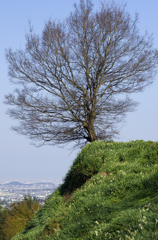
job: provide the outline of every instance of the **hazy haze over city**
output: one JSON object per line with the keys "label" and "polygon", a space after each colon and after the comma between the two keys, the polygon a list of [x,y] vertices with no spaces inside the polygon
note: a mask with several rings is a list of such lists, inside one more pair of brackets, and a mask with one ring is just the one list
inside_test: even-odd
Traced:
{"label": "hazy haze over city", "polygon": [[[66,146],[63,148],[59,148],[56,146],[45,146],[38,148],[30,144],[30,140],[18,135],[14,132],[10,130],[11,125],[17,124],[5,114],[8,107],[3,104],[4,99],[4,95],[12,91],[15,87],[9,83],[9,78],[7,72],[7,65],[5,57],[5,50],[10,47],[14,50],[25,47],[25,35],[28,31],[28,22],[30,19],[36,33],[41,34],[46,21],[51,18],[52,20],[57,19],[64,20],[73,9],[73,3],[79,3],[79,0],[32,0],[23,1],[19,0],[6,0],[0,2],[0,32],[1,36],[0,41],[0,78],[1,82],[0,93],[1,122],[0,127],[0,131],[1,135],[0,140],[0,158],[1,162],[0,173],[0,181],[5,180],[22,180],[26,179],[39,180],[59,180],[63,178],[69,168],[79,149],[72,152],[71,145]],[[158,104],[158,75],[157,75],[153,84],[150,86],[142,93],[133,94],[133,98],[140,103],[136,111],[127,115],[125,122],[120,125],[121,130],[119,137],[116,141],[126,141],[140,139],[147,141],[147,140],[158,141],[158,129],[157,125],[158,119],[158,112],[157,108]],[[154,47],[158,49],[158,30],[157,26],[158,22],[158,13],[157,15],[158,4],[158,0],[126,0],[127,5],[126,9],[133,17],[136,11],[139,13],[138,29],[142,35],[147,31],[154,34]],[[100,0],[94,0],[95,10],[100,7]],[[126,1],[116,0],[120,4]]]}

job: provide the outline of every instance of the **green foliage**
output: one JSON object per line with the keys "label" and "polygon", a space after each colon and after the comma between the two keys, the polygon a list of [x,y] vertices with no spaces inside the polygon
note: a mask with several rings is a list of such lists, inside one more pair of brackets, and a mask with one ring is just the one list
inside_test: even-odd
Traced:
{"label": "green foliage", "polygon": [[105,239],[126,240],[130,239],[139,240],[154,240],[158,239],[158,147],[158,142],[131,141],[126,143],[120,142],[107,142],[99,141],[86,145],[78,155],[66,176],[65,181],[47,200],[44,206],[37,212],[24,230],[13,238],[15,240],[53,239],[54,240],[90,240],[97,239],[101,240]]}
{"label": "green foliage", "polygon": [[1,225],[1,240],[10,240],[13,236],[19,232],[26,226],[33,216],[36,211],[39,210],[40,206],[38,201],[33,201],[31,197],[29,195],[27,198],[26,196],[22,202],[15,203],[10,206],[10,208],[5,208],[5,209],[1,211],[1,216],[2,220]]}
{"label": "green foliage", "polygon": [[2,233],[3,219],[3,209],[1,205],[0,206],[0,240],[3,240],[4,238],[3,231]]}
{"label": "green foliage", "polygon": [[93,145],[93,149],[89,143],[88,145],[84,147],[80,153],[74,161],[72,166],[68,173],[67,174],[64,180],[64,184],[61,187],[61,193],[63,194],[67,193],[71,193],[82,186],[85,182],[93,176],[93,175],[98,173],[104,161],[103,152],[102,154],[98,151],[102,149],[98,149],[99,146],[97,144]]}

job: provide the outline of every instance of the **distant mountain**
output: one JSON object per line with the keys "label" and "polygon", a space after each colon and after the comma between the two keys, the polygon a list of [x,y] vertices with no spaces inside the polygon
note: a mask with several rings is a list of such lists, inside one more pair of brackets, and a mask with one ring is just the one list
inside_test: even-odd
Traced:
{"label": "distant mountain", "polygon": [[6,183],[4,184],[0,184],[0,186],[5,185],[18,185],[16,186],[21,185],[30,185],[28,186],[33,185],[42,185],[40,184],[47,185],[56,185],[52,182],[44,182],[30,183],[22,183],[17,181],[13,181],[13,182]]}
{"label": "distant mountain", "polygon": [[3,184],[6,185],[24,185],[24,184],[17,181],[14,181],[9,183]]}

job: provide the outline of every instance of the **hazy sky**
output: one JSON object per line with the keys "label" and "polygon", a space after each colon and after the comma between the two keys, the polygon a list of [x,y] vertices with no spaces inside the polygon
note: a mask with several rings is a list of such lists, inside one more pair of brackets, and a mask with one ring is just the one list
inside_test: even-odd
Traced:
{"label": "hazy sky", "polygon": [[[11,47],[13,50],[25,47],[25,35],[28,29],[28,21],[31,20],[35,32],[40,34],[42,31],[45,23],[49,18],[54,19],[59,19],[64,20],[73,9],[73,4],[80,1],[78,0],[0,0],[0,81],[1,79],[0,96],[1,122],[0,127],[0,180],[14,180],[33,179],[37,180],[52,179],[60,180],[64,177],[77,153],[80,150],[76,150],[71,153],[70,146],[63,148],[59,148],[50,146],[46,146],[39,148],[30,145],[30,140],[18,135],[14,132],[10,130],[11,125],[15,124],[13,120],[8,117],[5,113],[8,107],[3,104],[5,94],[7,94],[13,90],[14,86],[9,83],[9,79],[7,73],[7,65],[5,57],[5,49]],[[119,137],[116,141],[124,141],[140,139],[158,141],[158,80],[158,74],[153,84],[142,93],[138,93],[132,96],[134,99],[140,102],[140,104],[135,112],[128,114],[125,122],[122,126]],[[158,8],[158,0],[127,0],[127,10],[133,17],[135,12],[139,12],[139,20],[138,27],[140,30],[140,34],[144,34],[146,30],[154,35],[154,47],[158,49],[158,16],[157,12]],[[100,4],[100,0],[94,0],[95,8],[99,8]],[[123,3],[126,1],[117,0],[114,2]]]}

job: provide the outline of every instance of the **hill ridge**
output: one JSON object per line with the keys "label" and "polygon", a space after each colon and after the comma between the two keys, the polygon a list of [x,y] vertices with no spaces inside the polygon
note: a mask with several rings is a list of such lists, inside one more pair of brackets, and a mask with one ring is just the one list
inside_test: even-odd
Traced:
{"label": "hill ridge", "polygon": [[44,206],[35,214],[33,218],[24,230],[19,234],[12,238],[13,240],[28,239],[32,240],[35,239],[74,240],[109,239],[134,239],[138,240],[143,239],[158,239],[158,186],[158,142],[136,140],[125,143],[121,142],[107,142],[99,141],[91,143],[85,146],[75,159],[70,169],[66,175],[64,182],[47,200]]}

